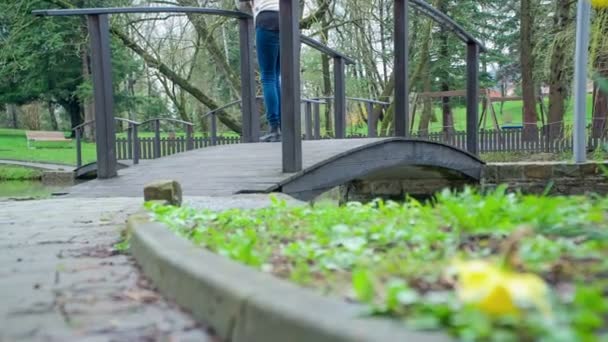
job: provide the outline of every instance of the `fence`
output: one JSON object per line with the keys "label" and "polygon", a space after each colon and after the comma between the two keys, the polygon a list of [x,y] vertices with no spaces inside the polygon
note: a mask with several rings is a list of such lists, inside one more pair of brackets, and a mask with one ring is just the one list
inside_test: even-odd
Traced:
{"label": "fence", "polygon": [[[125,137],[120,136],[116,138],[116,156],[118,160],[132,160],[135,165],[142,159],[155,159],[195,149],[199,149],[219,145],[241,144],[242,138],[238,136],[232,136],[218,135],[216,125],[212,125],[211,133],[200,136],[194,136],[192,123],[171,119],[153,119],[143,123],[136,122],[124,119],[116,118],[116,122],[127,125]],[[478,150],[482,153],[495,152],[546,153],[560,153],[573,150],[573,137],[567,135],[563,138],[550,140],[545,133],[544,129],[537,130],[530,139],[524,139],[523,129],[507,129],[503,130],[480,130],[478,137]],[[320,130],[319,105],[325,102],[317,100],[304,100],[305,109],[304,132],[302,139],[309,140],[329,139],[331,136],[322,136]],[[447,144],[465,150],[467,146],[467,132],[459,131],[449,134],[438,132],[423,134],[418,133],[412,134],[412,138],[423,139]],[[170,132],[168,138],[160,135],[160,121],[165,121],[185,127],[185,136],[178,136]],[[85,126],[93,125],[95,121],[89,121],[75,128],[77,145],[77,163],[78,167],[82,166],[82,131]],[[590,138],[588,140],[588,148],[591,150],[608,144],[608,137],[600,138]],[[154,137],[141,137],[138,128],[147,124],[152,124]],[[351,134],[346,138],[364,138],[377,136],[377,132],[371,129],[367,135]],[[371,114],[371,100],[364,100],[368,107]],[[207,116],[215,120],[215,113],[211,112]]]}
{"label": "fence", "polygon": [[[523,129],[509,129],[500,131],[494,130],[481,130],[478,137],[479,143],[479,149],[480,153],[499,152],[547,153],[560,153],[573,150],[573,140],[572,136],[566,136],[560,139],[549,139],[542,129],[533,133],[531,139],[524,139]],[[448,144],[456,147],[462,149],[466,148],[467,137],[466,132],[456,132],[452,134],[438,133],[433,133],[426,135],[415,134],[414,137]],[[595,149],[608,143],[608,138],[590,138],[588,140],[588,149]]]}
{"label": "fence", "polygon": [[[132,141],[139,141],[139,160],[154,159],[160,157],[164,157],[190,150],[188,147],[188,139],[185,137],[162,137],[157,141],[156,137],[146,137],[133,140],[128,138],[118,137],[116,140],[116,151],[118,160],[133,160],[133,152],[136,146],[133,146]],[[192,137],[192,146],[194,150],[217,145],[223,145],[236,144],[241,142],[241,138],[237,136],[217,136],[215,145],[211,137],[204,136],[200,137]],[[158,146],[158,152],[155,146]]]}

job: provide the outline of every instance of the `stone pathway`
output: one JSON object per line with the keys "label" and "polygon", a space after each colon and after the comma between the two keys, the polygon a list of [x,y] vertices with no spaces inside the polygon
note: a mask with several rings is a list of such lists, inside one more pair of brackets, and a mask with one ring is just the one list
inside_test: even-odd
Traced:
{"label": "stone pathway", "polygon": [[215,341],[206,331],[172,303],[160,297],[141,276],[131,257],[116,253],[112,247],[118,240],[127,215],[136,212],[141,206],[141,199],[110,198],[106,199],[62,199],[20,202],[0,202],[0,342],[11,341]]}

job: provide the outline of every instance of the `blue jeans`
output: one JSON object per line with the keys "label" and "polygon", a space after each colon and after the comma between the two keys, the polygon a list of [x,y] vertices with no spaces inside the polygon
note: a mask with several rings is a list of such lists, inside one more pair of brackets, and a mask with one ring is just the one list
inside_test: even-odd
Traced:
{"label": "blue jeans", "polygon": [[280,127],[281,123],[281,109],[280,100],[281,96],[280,83],[280,63],[279,32],[267,30],[259,27],[256,30],[256,42],[258,59],[261,73],[261,79],[267,118],[270,127]]}

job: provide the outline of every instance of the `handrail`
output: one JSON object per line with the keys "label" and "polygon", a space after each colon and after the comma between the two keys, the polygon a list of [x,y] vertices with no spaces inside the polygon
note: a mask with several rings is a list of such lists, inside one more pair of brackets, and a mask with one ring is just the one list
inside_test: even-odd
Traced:
{"label": "handrail", "polygon": [[421,12],[441,25],[449,29],[457,35],[463,42],[468,43],[473,43],[480,47],[480,52],[487,52],[487,48],[478,40],[469,33],[465,31],[463,27],[457,23],[451,18],[444,13],[438,10],[424,0],[410,0],[411,3]]}
{"label": "handrail", "polygon": [[352,65],[356,64],[355,60],[331,48],[312,38],[301,34],[301,42],[317,50],[318,51],[330,56],[333,58],[340,58],[344,59],[345,63],[348,65]]}
{"label": "handrail", "polygon": [[153,122],[158,121],[166,121],[174,123],[182,124],[190,126],[191,126],[195,125],[193,123],[177,119],[167,118],[153,118],[140,123],[139,124],[140,126],[143,125]]}
{"label": "handrail", "polygon": [[140,123],[129,119],[121,118],[115,118],[115,120],[128,123],[134,125],[139,125]]}
{"label": "handrail", "polygon": [[[240,100],[235,100],[227,104],[217,108],[201,116],[201,120],[203,118],[209,117],[208,116],[216,114],[218,112],[223,110],[240,103],[242,102],[242,99],[238,99]],[[255,98],[257,99],[261,99],[262,97],[259,96]]]}
{"label": "handrail", "polygon": [[319,99],[313,98],[315,99],[301,99],[301,101],[305,103],[320,104],[326,104],[327,102]]}
{"label": "handrail", "polygon": [[95,120],[89,120],[91,121],[87,121],[83,123],[72,128],[72,131],[75,131],[86,126],[95,122]]}
{"label": "handrail", "polygon": [[214,15],[235,18],[239,19],[244,18],[251,18],[251,15],[244,12],[238,11],[227,10],[207,8],[180,6],[174,6],[170,7],[119,7],[97,8],[73,9],[59,9],[35,10],[31,13],[37,16],[68,16],[91,15],[118,14],[149,13],[196,13]]}
{"label": "handrail", "polygon": [[[347,101],[348,100],[359,102],[370,103],[374,104],[387,106],[390,105],[390,102],[386,102],[377,100],[360,98],[352,97],[346,97]],[[313,99],[318,100],[333,100],[335,96],[327,96],[323,97],[316,97]]]}
{"label": "handrail", "polygon": [[[95,120],[90,120],[83,123],[72,128],[72,131],[82,128],[91,124],[95,123]],[[127,119],[121,118],[116,118],[115,116],[114,120],[124,122],[126,122],[132,125],[140,125],[140,123],[138,122]]]}
{"label": "handrail", "polygon": [[[36,16],[68,16],[91,15],[116,14],[165,13],[189,13],[215,15],[239,19],[245,19],[253,17],[248,13],[240,11],[182,6],[173,6],[169,7],[119,7],[97,8],[71,9],[57,9],[35,10],[31,13]],[[347,64],[351,65],[356,63],[353,59],[305,35],[301,35],[301,42],[313,48],[334,58],[343,58]]]}
{"label": "handrail", "polygon": [[[214,114],[220,111],[228,108],[235,105],[239,104],[243,101],[239,99],[240,100],[235,100],[213,110],[206,113],[200,117],[202,119]],[[322,104],[326,102],[315,99],[308,99],[302,98],[301,101],[304,102],[317,103]],[[257,95],[256,99],[263,99],[263,97]]]}

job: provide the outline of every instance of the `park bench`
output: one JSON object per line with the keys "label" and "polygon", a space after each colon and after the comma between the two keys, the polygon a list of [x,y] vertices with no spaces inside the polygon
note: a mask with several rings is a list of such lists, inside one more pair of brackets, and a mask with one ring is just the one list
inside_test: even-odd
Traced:
{"label": "park bench", "polygon": [[26,131],[26,136],[27,140],[28,148],[32,148],[31,143],[36,141],[47,142],[71,142],[72,140],[65,137],[64,132],[42,131]]}

